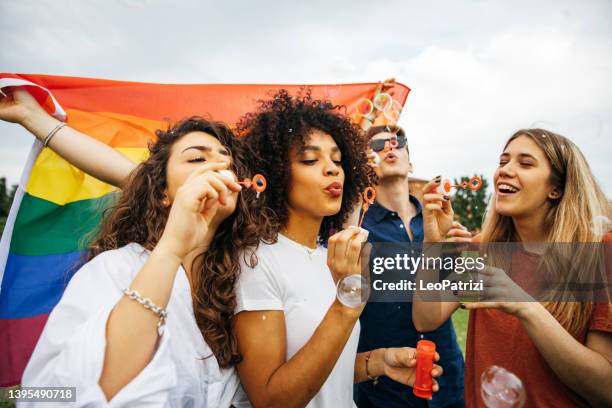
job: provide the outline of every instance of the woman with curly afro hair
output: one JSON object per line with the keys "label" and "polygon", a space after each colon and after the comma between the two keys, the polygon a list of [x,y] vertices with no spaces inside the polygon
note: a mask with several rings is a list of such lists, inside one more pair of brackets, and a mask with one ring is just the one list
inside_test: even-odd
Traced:
{"label": "woman with curly afro hair", "polygon": [[[294,96],[283,90],[261,104],[259,110],[243,117],[237,129],[244,136],[252,157],[254,168],[267,178],[267,190],[253,205],[275,212],[277,219],[276,238],[260,244],[256,254],[259,263],[253,267],[243,264],[236,291],[237,305],[234,330],[243,361],[237,366],[241,380],[253,407],[353,407],[353,383],[381,375],[386,375],[405,384],[413,385],[414,348],[396,348],[357,354],[359,331],[358,319],[364,305],[353,308],[343,305],[336,297],[336,283],[344,277],[361,273],[360,251],[369,234],[361,228],[351,227],[340,231],[359,199],[360,194],[369,184],[372,171],[367,165],[366,144],[359,130],[329,102],[315,100],[308,89]],[[434,375],[439,375],[442,369],[435,367]]]}

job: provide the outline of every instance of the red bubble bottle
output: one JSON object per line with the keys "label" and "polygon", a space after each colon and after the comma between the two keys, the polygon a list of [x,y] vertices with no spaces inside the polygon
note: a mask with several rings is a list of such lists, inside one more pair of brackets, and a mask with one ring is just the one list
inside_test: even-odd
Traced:
{"label": "red bubble bottle", "polygon": [[432,390],[433,382],[432,373],[434,359],[436,350],[436,346],[434,342],[426,340],[419,340],[417,344],[416,355],[416,374],[413,389],[413,394],[421,398],[430,399],[433,395]]}

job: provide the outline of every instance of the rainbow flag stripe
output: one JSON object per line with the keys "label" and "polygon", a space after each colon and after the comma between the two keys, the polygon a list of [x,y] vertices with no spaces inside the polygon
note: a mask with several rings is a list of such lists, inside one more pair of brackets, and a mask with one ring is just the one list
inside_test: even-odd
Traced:
{"label": "rainbow flag stripe", "polygon": [[[0,244],[0,387],[11,386],[19,383],[24,369],[50,312],[60,299],[67,283],[82,263],[91,233],[99,223],[102,212],[117,193],[116,189],[84,173],[68,163],[50,149],[43,149],[40,141],[35,141],[23,173]],[[199,115],[234,124],[242,114],[254,110],[258,100],[267,98],[274,92],[283,88],[294,94],[306,85],[312,89],[314,97],[329,99],[335,104],[347,106],[347,112],[354,111],[359,99],[373,96],[377,83],[330,85],[198,84],[157,84],[43,75],[0,74],[0,88],[8,86],[25,86],[46,110],[78,130],[94,137],[120,151],[136,163],[147,158],[147,142],[154,139],[154,131],[187,116]],[[393,97],[403,106],[410,90],[407,86],[396,84]]]}

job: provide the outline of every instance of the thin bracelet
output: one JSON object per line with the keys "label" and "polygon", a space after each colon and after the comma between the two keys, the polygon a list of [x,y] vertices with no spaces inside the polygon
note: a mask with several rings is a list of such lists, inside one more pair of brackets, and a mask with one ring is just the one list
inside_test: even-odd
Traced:
{"label": "thin bracelet", "polygon": [[143,297],[140,293],[132,289],[126,288],[122,291],[129,299],[137,301],[139,303],[147,309],[149,309],[161,318],[158,322],[157,327],[160,328],[164,325],[167,317],[167,313],[165,309],[161,308],[156,305],[149,299]]}
{"label": "thin bracelet", "polygon": [[374,350],[370,350],[366,356],[365,359],[365,369],[366,375],[369,380],[373,381],[373,385],[377,385],[378,384],[379,376],[373,377],[369,374],[368,365],[369,360],[373,351]]}
{"label": "thin bracelet", "polygon": [[67,125],[67,124],[63,122],[59,124],[53,129],[49,133],[45,138],[43,142],[43,147],[47,147],[49,143],[51,140],[59,130]]}

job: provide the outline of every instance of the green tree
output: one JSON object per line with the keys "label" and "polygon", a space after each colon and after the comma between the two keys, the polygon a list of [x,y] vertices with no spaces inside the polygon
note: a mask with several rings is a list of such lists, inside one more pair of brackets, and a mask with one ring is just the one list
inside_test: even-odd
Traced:
{"label": "green tree", "polygon": [[9,191],[5,177],[0,177],[0,235],[1,235],[5,225],[10,209],[17,187],[17,185],[12,186]]}
{"label": "green tree", "polygon": [[[459,222],[465,226],[471,231],[476,232],[480,231],[485,213],[488,200],[488,194],[487,192],[489,183],[483,175],[479,175],[482,181],[482,185],[480,189],[475,191],[469,188],[458,188],[457,192],[453,198],[453,208],[455,212],[455,217]],[[455,178],[454,182],[457,186],[464,182],[469,184],[471,177],[461,177],[460,181]]]}

